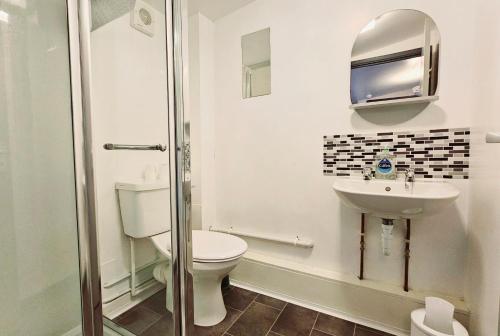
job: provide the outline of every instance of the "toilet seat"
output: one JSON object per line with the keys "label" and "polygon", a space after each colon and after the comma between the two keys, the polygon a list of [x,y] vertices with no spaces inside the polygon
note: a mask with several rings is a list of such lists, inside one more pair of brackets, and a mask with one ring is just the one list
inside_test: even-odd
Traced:
{"label": "toilet seat", "polygon": [[[232,235],[212,231],[192,230],[192,237],[193,261],[200,263],[217,263],[234,260],[240,258],[246,251],[248,247],[246,242],[242,239]],[[150,237],[154,244],[165,256],[170,257],[171,255],[171,232],[169,231]]]}

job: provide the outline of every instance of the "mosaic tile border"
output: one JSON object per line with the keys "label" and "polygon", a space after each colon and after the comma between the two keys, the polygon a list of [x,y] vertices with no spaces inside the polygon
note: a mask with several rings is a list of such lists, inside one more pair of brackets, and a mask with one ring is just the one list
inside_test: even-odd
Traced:
{"label": "mosaic tile border", "polygon": [[396,156],[394,160],[396,164],[397,171],[401,172],[410,167],[415,169],[416,176],[422,178],[468,179],[469,175],[470,140],[470,128],[453,128],[449,129],[435,129],[420,131],[383,132],[370,134],[338,134],[330,136],[324,136],[323,155],[323,174],[327,176],[351,176],[360,175],[363,167],[375,165],[375,155],[387,145],[390,152]]}

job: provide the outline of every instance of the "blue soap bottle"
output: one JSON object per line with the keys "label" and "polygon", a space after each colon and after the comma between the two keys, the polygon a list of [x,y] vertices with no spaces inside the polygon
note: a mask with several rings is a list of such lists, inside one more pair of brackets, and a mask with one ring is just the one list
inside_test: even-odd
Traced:
{"label": "blue soap bottle", "polygon": [[375,178],[380,179],[396,179],[396,170],[394,162],[394,155],[390,153],[388,147],[386,147],[378,153],[376,157]]}

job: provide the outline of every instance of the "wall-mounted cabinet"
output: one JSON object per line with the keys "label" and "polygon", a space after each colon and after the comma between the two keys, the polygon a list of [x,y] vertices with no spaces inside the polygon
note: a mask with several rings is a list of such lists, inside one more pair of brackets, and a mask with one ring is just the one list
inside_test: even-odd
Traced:
{"label": "wall-mounted cabinet", "polygon": [[351,58],[351,80],[350,89],[352,108],[357,109],[364,109],[389,105],[428,103],[438,99],[437,94],[440,36],[435,22],[427,14],[414,10],[395,10],[386,13],[370,21],[359,34],[353,46]]}

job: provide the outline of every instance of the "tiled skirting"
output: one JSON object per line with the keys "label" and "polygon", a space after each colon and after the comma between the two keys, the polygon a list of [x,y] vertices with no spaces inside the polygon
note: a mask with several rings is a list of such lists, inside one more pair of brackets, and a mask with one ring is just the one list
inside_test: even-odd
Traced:
{"label": "tiled skirting", "polygon": [[324,136],[323,171],[324,175],[347,176],[360,174],[363,167],[368,166],[374,167],[376,162],[375,156],[382,149],[387,146],[390,152],[396,156],[394,160],[398,171],[402,172],[407,168],[414,168],[418,177],[431,178],[468,179],[469,173],[470,139],[470,128],[454,128],[452,129],[436,129],[421,131],[384,132],[373,134],[351,134]]}

